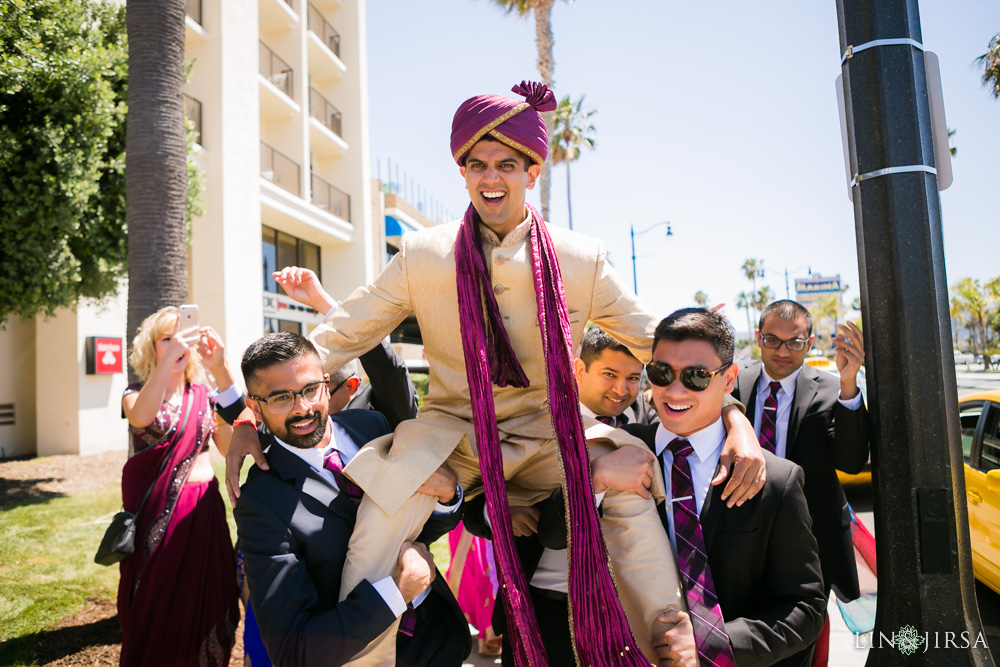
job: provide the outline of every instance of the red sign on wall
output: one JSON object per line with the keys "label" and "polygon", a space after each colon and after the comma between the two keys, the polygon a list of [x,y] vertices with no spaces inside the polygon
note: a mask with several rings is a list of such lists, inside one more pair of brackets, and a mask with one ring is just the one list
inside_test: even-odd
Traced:
{"label": "red sign on wall", "polygon": [[86,337],[86,352],[87,374],[108,374],[124,372],[124,347],[122,338],[102,337]]}

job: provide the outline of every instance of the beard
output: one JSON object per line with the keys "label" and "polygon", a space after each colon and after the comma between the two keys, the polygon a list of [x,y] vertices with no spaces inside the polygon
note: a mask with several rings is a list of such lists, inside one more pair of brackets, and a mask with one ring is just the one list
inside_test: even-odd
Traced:
{"label": "beard", "polygon": [[[279,433],[277,429],[269,428],[284,442],[293,447],[301,449],[311,449],[321,442],[325,436],[328,423],[328,415],[327,411],[313,410],[303,415],[290,416],[284,420],[283,433]],[[308,434],[300,435],[293,432],[290,425],[295,422],[299,422],[315,418],[319,419],[316,428]]]}

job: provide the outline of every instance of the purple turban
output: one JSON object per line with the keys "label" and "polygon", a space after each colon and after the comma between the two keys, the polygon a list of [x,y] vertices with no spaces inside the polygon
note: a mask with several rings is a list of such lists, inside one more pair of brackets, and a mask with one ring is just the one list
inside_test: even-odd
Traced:
{"label": "purple turban", "polygon": [[529,157],[540,166],[548,154],[548,137],[545,123],[539,112],[552,111],[557,107],[553,92],[544,83],[523,81],[518,85],[514,86],[511,91],[524,97],[525,102],[519,102],[515,99],[493,95],[480,95],[470,98],[461,104],[454,117],[451,138],[451,151],[456,162],[461,165],[464,157],[475,144],[487,134]]}

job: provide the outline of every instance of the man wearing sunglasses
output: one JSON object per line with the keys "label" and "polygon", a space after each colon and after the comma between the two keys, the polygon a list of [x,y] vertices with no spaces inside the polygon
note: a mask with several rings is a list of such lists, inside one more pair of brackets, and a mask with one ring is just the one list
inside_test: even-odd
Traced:
{"label": "man wearing sunglasses", "polygon": [[[827,597],[832,587],[841,600],[850,601],[861,596],[850,528],[850,510],[836,470],[856,475],[864,468],[869,456],[869,439],[866,408],[857,384],[857,376],[864,359],[862,332],[852,323],[841,324],[836,339],[836,360],[840,378],[803,364],[814,340],[812,318],[808,310],[793,300],[779,300],[767,305],[761,313],[756,340],[761,349],[761,362],[746,363],[741,369],[733,395],[745,402],[763,447],[800,465],[805,473],[805,490],[822,564]],[[827,618],[812,664],[827,665],[829,642],[829,622]]]}
{"label": "man wearing sunglasses", "polygon": [[437,577],[427,544],[458,524],[461,495],[453,475],[442,470],[418,491],[436,497],[439,503],[416,542],[403,544],[395,575],[376,581],[362,581],[340,602],[341,575],[362,492],[342,475],[342,469],[367,441],[390,433],[385,417],[372,410],[348,410],[329,415],[329,385],[313,343],[298,335],[282,331],[259,339],[244,352],[242,367],[248,391],[246,403],[270,433],[260,435],[269,469],[252,468],[234,511],[253,608],[267,652],[276,665],[342,665],[402,617],[401,631],[394,637],[399,665],[459,665],[471,649],[467,623],[442,577]]}
{"label": "man wearing sunglasses", "polygon": [[688,611],[669,614],[675,626],[653,638],[660,664],[689,664],[696,653],[701,665],[809,666],[813,643],[820,631],[825,603],[819,560],[803,491],[803,472],[797,465],[764,453],[768,476],[762,492],[738,507],[728,508],[710,482],[718,467],[725,433],[721,417],[724,400],[736,382],[739,369],[733,364],[734,338],[731,324],[721,315],[699,308],[688,308],[671,313],[656,328],[652,359],[645,369],[652,386],[652,402],[661,420],[659,424],[626,426],[626,430],[646,442],[662,467],[668,502],[659,505],[662,523],[676,552]]}

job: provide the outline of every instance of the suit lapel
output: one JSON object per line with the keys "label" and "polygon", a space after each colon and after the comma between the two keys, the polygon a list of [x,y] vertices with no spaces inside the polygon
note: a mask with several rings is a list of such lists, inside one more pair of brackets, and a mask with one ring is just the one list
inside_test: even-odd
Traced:
{"label": "suit lapel", "polygon": [[699,518],[701,525],[706,548],[706,553],[710,552],[712,541],[722,512],[725,507],[725,503],[721,498],[721,494],[725,484],[721,484],[717,486],[710,486]]}
{"label": "suit lapel", "polygon": [[338,502],[339,494],[319,473],[300,458],[296,456],[277,443],[273,441],[273,436],[269,437],[271,446],[266,457],[275,473],[302,493],[311,497],[331,511],[341,515],[350,520],[354,520],[350,513],[353,508],[349,502]]}
{"label": "suit lapel", "polygon": [[802,418],[817,394],[819,385],[817,372],[810,366],[804,364],[796,380],[794,393],[786,437],[785,458],[795,460],[792,455]]}
{"label": "suit lapel", "polygon": [[760,378],[761,369],[762,365],[758,362],[746,367],[746,373],[738,375],[738,380],[743,380],[740,384],[740,397],[746,407],[746,414],[749,421],[756,427],[754,423],[757,388]]}

